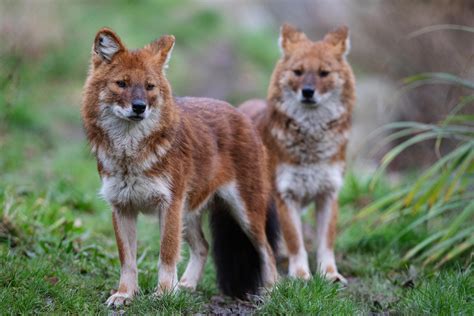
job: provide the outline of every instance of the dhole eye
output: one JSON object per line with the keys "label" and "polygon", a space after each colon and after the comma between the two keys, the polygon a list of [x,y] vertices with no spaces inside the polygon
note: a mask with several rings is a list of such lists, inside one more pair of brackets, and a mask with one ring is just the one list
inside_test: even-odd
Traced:
{"label": "dhole eye", "polygon": [[154,89],[155,87],[155,85],[153,84],[146,84],[146,90],[148,90],[149,91]]}
{"label": "dhole eye", "polygon": [[329,75],[329,71],[323,70],[322,69],[319,73],[320,78],[321,77],[325,77]]}
{"label": "dhole eye", "polygon": [[121,88],[125,88],[126,86],[126,82],[122,80],[118,80],[117,82],[116,80],[116,84]]}
{"label": "dhole eye", "polygon": [[303,74],[303,70],[299,69],[295,69],[294,71],[293,69],[293,73],[297,76],[301,76]]}

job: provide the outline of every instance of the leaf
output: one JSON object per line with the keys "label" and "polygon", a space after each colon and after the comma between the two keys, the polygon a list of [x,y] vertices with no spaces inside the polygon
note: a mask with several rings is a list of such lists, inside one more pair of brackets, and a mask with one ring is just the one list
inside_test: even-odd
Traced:
{"label": "leaf", "polygon": [[408,77],[403,79],[402,82],[407,85],[419,82],[434,82],[452,84],[463,86],[463,87],[474,90],[474,83],[468,80],[463,79],[459,77],[448,73],[436,72],[429,73],[423,73]]}
{"label": "leaf", "polygon": [[407,261],[413,257],[424,248],[436,240],[442,237],[446,230],[442,230],[435,233],[425,239],[414,247],[408,251],[402,259],[402,261],[406,262]]}
{"label": "leaf", "polygon": [[409,190],[406,189],[402,190],[396,191],[390,194],[389,194],[364,208],[358,212],[355,216],[355,220],[359,220],[364,218],[368,216],[374,212],[379,210],[386,206],[388,204],[398,199],[404,195]]}
{"label": "leaf", "polygon": [[461,214],[457,216],[450,226],[448,227],[448,231],[445,235],[442,240],[445,240],[453,235],[460,228],[463,223],[465,223],[468,218],[474,215],[474,200],[472,200],[464,209],[461,213]]}
{"label": "leaf", "polygon": [[439,268],[447,262],[448,262],[461,254],[467,250],[474,247],[474,236],[460,244],[455,247],[445,255],[441,261],[435,266],[435,268]]}
{"label": "leaf", "polygon": [[415,31],[410,33],[407,35],[407,39],[411,39],[419,36],[425,34],[430,33],[435,31],[446,30],[455,30],[460,31],[473,32],[474,34],[474,27],[464,26],[465,25],[447,24],[439,24],[435,25],[432,25],[425,27],[419,29]]}
{"label": "leaf", "polygon": [[417,143],[430,139],[436,138],[437,133],[429,132],[425,132],[415,136],[409,139],[398,145],[387,153],[382,159],[382,164],[377,170],[370,184],[371,190],[389,164],[403,151],[409,147]]}
{"label": "leaf", "polygon": [[471,150],[470,145],[466,144],[454,150],[440,159],[432,166],[423,173],[415,183],[412,187],[410,193],[406,196],[405,202],[407,205],[411,203],[416,193],[418,193],[427,180],[437,174],[438,171],[443,167],[450,161],[454,159],[458,156],[461,156],[470,150]]}
{"label": "leaf", "polygon": [[394,243],[407,233],[413,230],[420,225],[441,214],[445,213],[447,211],[455,209],[460,207],[466,202],[462,201],[455,201],[444,205],[433,208],[427,213],[421,216],[404,229],[396,236],[394,238],[390,245]]}
{"label": "leaf", "polygon": [[422,255],[421,254],[420,259],[427,258],[423,263],[424,267],[434,261],[447,251],[448,251],[451,246],[456,242],[461,240],[466,237],[472,235],[474,231],[474,226],[463,230],[459,232],[452,237],[447,239],[442,238],[438,243],[429,249]]}

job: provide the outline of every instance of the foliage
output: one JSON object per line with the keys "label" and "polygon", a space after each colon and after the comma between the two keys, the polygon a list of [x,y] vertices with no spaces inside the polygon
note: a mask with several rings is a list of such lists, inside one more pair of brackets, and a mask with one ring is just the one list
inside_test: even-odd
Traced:
{"label": "foliage", "polygon": [[[428,140],[436,140],[436,149],[439,149],[441,142],[449,139],[457,142],[456,148],[444,156],[422,173],[415,181],[401,186],[397,189],[367,206],[357,215],[357,219],[363,219],[378,211],[384,210],[377,220],[377,224],[390,225],[404,218],[410,218],[410,222],[394,239],[398,239],[410,232],[425,227],[431,227],[431,233],[423,240],[407,251],[403,258],[404,263],[410,260],[420,261],[424,265],[433,265],[437,268],[473,249],[474,243],[474,181],[474,115],[460,114],[462,109],[474,101],[474,94],[463,98],[447,117],[438,124],[425,124],[414,122],[400,122],[387,125],[384,129],[396,130],[385,139],[385,143],[408,137],[384,156],[380,167],[374,176],[372,184],[373,187],[388,165],[404,150],[420,142]],[[474,91],[474,83],[450,74],[438,73],[425,73],[405,79],[406,85],[418,85],[424,83],[440,83],[459,85],[471,91]]]}

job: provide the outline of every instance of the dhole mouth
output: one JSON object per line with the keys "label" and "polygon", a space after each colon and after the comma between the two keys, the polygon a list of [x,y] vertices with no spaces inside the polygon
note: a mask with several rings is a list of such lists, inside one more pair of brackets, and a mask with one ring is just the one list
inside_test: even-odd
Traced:
{"label": "dhole mouth", "polygon": [[129,116],[126,118],[132,121],[141,121],[145,118],[141,115],[135,115],[131,116]]}
{"label": "dhole mouth", "polygon": [[313,99],[303,99],[300,101],[302,104],[309,105],[317,105],[317,102]]}
{"label": "dhole mouth", "polygon": [[144,120],[148,115],[147,111],[146,111],[142,113],[136,113],[132,111],[129,109],[125,109],[122,107],[118,105],[114,105],[112,111],[114,115],[120,119],[131,122],[138,122]]}
{"label": "dhole mouth", "polygon": [[308,99],[302,98],[304,99],[300,99],[300,104],[305,108],[309,110],[316,109],[320,104],[317,100],[313,98],[312,99]]}

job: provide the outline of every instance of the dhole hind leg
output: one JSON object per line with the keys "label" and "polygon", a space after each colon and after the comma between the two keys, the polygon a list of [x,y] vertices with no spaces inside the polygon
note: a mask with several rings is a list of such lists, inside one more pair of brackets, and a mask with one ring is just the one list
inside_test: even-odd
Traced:
{"label": "dhole hind leg", "polygon": [[342,275],[338,273],[335,259],[334,246],[336,235],[336,229],[338,213],[338,207],[337,194],[333,193],[321,193],[317,195],[316,204],[317,234],[317,260],[319,272],[329,280],[346,284],[346,280]]}
{"label": "dhole hind leg", "polygon": [[109,306],[119,306],[128,303],[138,291],[138,285],[136,259],[136,225],[137,213],[124,213],[116,209],[112,212],[112,217],[121,266],[121,271],[119,287],[116,293],[109,297],[106,303]]}
{"label": "dhole hind leg", "polygon": [[201,224],[201,214],[197,210],[192,212],[187,212],[184,216],[184,237],[190,248],[190,258],[186,269],[179,282],[179,286],[188,289],[195,290],[203,272],[207,258],[209,246],[202,231]]}
{"label": "dhole hind leg", "polygon": [[290,277],[300,278],[306,280],[310,279],[311,275],[309,267],[308,258],[304,243],[302,226],[300,214],[298,207],[296,207],[296,203],[290,203],[284,200],[280,197],[277,197],[277,206],[280,223],[288,252],[289,262],[288,273]]}
{"label": "dhole hind leg", "polygon": [[275,256],[271,247],[267,240],[266,236],[264,235],[259,237],[257,236],[254,237],[259,240],[257,242],[259,251],[262,258],[263,279],[264,287],[267,288],[272,288],[275,283],[277,282],[278,278],[278,273],[276,267],[276,263]]}
{"label": "dhole hind leg", "polygon": [[276,267],[275,257],[266,236],[265,227],[265,215],[252,217],[252,213],[246,207],[246,205],[250,205],[265,212],[267,211],[265,204],[259,205],[251,202],[245,203],[235,183],[231,183],[219,191],[219,196],[229,204],[234,217],[259,254],[261,259],[262,269],[263,285],[268,288],[271,288],[278,278],[278,273]]}
{"label": "dhole hind leg", "polygon": [[250,218],[250,227],[243,228],[249,238],[254,246],[257,250],[261,258],[263,282],[264,288],[272,288],[278,279],[278,273],[276,267],[276,259],[274,253],[268,240],[265,231],[265,221],[253,221]]}

